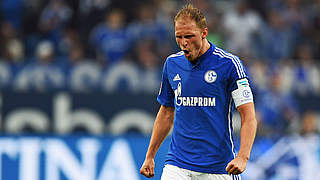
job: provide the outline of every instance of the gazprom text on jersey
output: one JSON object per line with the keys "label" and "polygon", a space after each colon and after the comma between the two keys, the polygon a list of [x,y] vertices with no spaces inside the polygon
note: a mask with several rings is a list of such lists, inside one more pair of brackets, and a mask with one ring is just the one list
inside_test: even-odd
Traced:
{"label": "gazprom text on jersey", "polygon": [[177,97],[176,104],[178,106],[209,106],[215,106],[216,104],[215,97]]}

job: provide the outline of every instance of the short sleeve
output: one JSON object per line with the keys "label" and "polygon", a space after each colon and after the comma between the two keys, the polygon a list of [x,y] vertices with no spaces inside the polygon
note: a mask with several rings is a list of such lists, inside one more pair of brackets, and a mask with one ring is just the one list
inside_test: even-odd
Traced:
{"label": "short sleeve", "polygon": [[169,82],[168,75],[168,59],[165,64],[163,69],[162,78],[160,86],[159,94],[158,95],[157,100],[161,105],[173,107],[174,105],[174,93]]}
{"label": "short sleeve", "polygon": [[231,83],[230,89],[232,97],[234,101],[236,107],[251,102],[253,102],[253,95],[250,86],[248,75],[239,58],[234,56],[232,60],[231,70],[230,75],[230,85]]}
{"label": "short sleeve", "polygon": [[238,88],[237,81],[241,79],[247,79],[249,82],[249,78],[245,69],[241,61],[237,56],[233,56],[231,61],[230,66],[229,83],[230,83],[229,90],[231,92]]}

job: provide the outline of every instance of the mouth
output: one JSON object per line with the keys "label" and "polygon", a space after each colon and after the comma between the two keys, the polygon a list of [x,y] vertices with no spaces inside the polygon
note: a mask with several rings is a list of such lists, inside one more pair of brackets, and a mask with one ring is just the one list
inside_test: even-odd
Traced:
{"label": "mouth", "polygon": [[183,50],[184,53],[187,57],[190,53],[190,51],[188,50]]}

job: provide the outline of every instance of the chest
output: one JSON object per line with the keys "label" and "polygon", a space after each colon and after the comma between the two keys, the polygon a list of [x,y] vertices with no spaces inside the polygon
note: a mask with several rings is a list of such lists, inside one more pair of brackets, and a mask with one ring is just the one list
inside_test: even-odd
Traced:
{"label": "chest", "polygon": [[215,67],[211,66],[211,67],[201,69],[199,68],[194,69],[190,70],[187,70],[180,68],[171,69],[169,73],[168,72],[168,77],[171,87],[174,91],[178,90],[182,96],[215,96],[220,94],[226,91],[227,87],[227,78],[225,70],[223,68]]}

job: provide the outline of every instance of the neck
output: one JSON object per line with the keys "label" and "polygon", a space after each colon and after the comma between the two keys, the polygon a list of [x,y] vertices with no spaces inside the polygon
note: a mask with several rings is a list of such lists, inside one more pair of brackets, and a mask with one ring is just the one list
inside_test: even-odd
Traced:
{"label": "neck", "polygon": [[203,45],[200,51],[199,52],[198,57],[192,61],[189,61],[193,64],[197,64],[196,63],[200,57],[201,56],[205,53],[206,53],[209,48],[210,48],[210,43],[206,40],[208,39],[204,39]]}
{"label": "neck", "polygon": [[204,39],[204,46],[203,47],[200,55],[202,55],[210,48],[210,44],[207,39]]}
{"label": "neck", "polygon": [[210,45],[207,39],[204,39],[203,41],[203,45],[199,53],[198,58],[206,52],[210,47]]}

